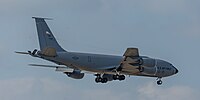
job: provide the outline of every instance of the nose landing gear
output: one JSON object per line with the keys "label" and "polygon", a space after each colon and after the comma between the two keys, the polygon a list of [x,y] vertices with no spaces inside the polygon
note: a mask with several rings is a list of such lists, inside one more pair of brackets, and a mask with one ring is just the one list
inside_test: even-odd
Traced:
{"label": "nose landing gear", "polygon": [[162,82],[161,78],[157,78],[157,85],[161,85],[162,83]]}
{"label": "nose landing gear", "polygon": [[159,85],[163,84],[162,83],[162,80],[158,80],[157,83]]}

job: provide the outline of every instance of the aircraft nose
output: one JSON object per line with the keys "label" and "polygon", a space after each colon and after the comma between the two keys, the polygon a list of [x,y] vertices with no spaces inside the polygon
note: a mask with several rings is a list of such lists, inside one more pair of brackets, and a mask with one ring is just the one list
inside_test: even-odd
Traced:
{"label": "aircraft nose", "polygon": [[178,72],[178,69],[176,67],[175,69],[175,74],[179,73]]}

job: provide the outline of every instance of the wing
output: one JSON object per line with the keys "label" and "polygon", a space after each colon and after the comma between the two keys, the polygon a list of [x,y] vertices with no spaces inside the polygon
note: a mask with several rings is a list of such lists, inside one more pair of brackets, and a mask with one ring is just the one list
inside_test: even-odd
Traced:
{"label": "wing", "polygon": [[140,62],[140,58],[138,50],[138,48],[127,48],[127,49],[124,54],[123,57],[124,55],[124,59],[121,63],[120,67],[119,68],[121,71],[122,72],[130,74],[135,74],[141,72],[139,70]]}
{"label": "wing", "polygon": [[[55,71],[62,72],[73,72],[74,70],[74,69],[64,66],[48,65],[34,64],[29,64],[29,66],[43,67],[50,68],[55,68]],[[89,74],[96,74],[98,73],[86,71],[82,70],[80,70],[81,72]]]}
{"label": "wing", "polygon": [[35,66],[42,67],[55,68],[67,68],[69,67],[61,66],[57,66],[51,65],[47,65],[35,64],[29,64],[29,66]]}
{"label": "wing", "polygon": [[60,66],[48,65],[34,64],[29,64],[29,66],[43,67],[53,68],[57,69],[54,71],[65,72],[73,72],[74,69],[72,69],[68,67],[64,66]]}
{"label": "wing", "polygon": [[127,48],[127,49],[123,56],[128,57],[139,57],[139,55],[138,48]]}

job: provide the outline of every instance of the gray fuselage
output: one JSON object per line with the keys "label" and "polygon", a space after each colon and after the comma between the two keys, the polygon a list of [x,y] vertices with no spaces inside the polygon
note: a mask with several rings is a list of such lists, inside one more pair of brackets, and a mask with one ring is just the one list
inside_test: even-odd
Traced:
{"label": "gray fuselage", "polygon": [[[112,74],[116,74],[116,72],[112,69],[114,68],[118,68],[123,60],[125,58],[121,56],[106,55],[96,54],[84,53],[66,52],[57,52],[57,56],[55,57],[41,57],[47,60],[49,60],[61,65],[65,65],[73,69],[75,69],[93,72],[97,73]],[[135,70],[123,71],[119,72],[122,74],[129,75],[146,76],[155,77],[164,77],[172,75],[177,73],[177,70],[173,65],[166,61],[158,59],[154,59],[147,57],[141,56],[141,57],[143,60],[143,64],[141,65],[144,69],[144,72],[140,73],[136,73],[132,72]]]}

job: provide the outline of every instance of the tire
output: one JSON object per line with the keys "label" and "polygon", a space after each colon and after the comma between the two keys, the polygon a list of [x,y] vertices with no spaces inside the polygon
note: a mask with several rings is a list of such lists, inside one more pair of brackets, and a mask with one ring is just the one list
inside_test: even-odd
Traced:
{"label": "tire", "polygon": [[106,78],[104,78],[100,81],[103,83],[107,83],[108,79]]}
{"label": "tire", "polygon": [[124,75],[120,75],[119,78],[119,80],[125,80],[125,76]]}
{"label": "tire", "polygon": [[118,78],[118,76],[117,75],[113,75],[113,80],[117,80]]}
{"label": "tire", "polygon": [[160,80],[156,82],[158,83],[156,84],[161,85],[162,83],[162,81]]}

